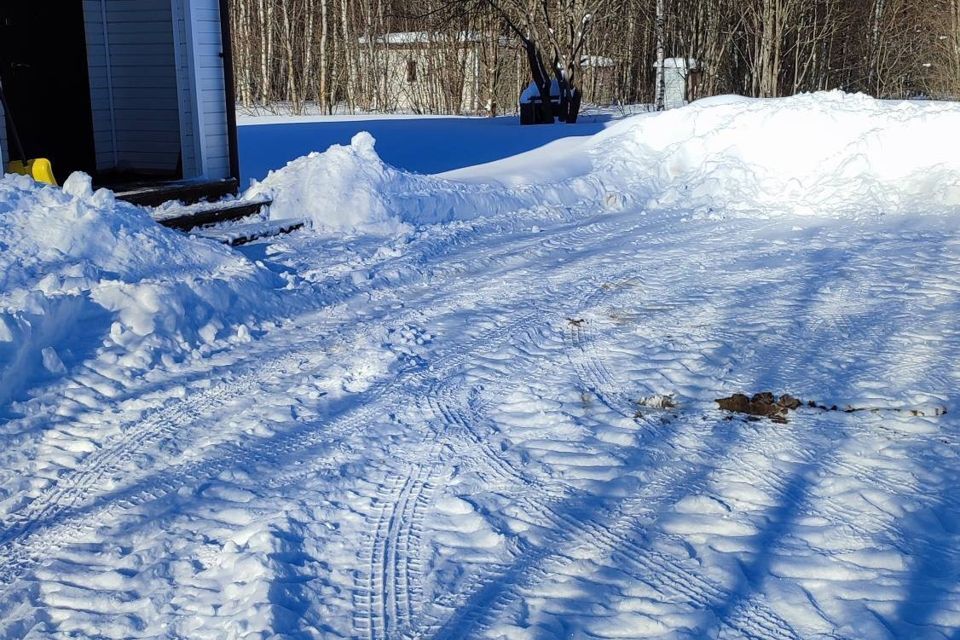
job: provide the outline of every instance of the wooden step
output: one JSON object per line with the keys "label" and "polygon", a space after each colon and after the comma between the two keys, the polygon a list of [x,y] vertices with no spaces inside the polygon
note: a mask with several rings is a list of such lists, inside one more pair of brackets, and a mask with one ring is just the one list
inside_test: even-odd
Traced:
{"label": "wooden step", "polygon": [[252,230],[251,233],[234,237],[228,242],[232,246],[239,246],[253,242],[265,238],[288,234],[304,227],[305,221],[276,221],[283,224],[276,224],[271,227],[265,227],[259,230]]}
{"label": "wooden step", "polygon": [[236,194],[238,189],[238,181],[233,178],[216,180],[198,181],[150,182],[132,184],[106,185],[114,191],[118,199],[143,206],[159,206],[170,201],[179,201],[189,204],[204,200],[214,202],[228,195]]}
{"label": "wooden step", "polygon": [[171,228],[184,231],[217,223],[241,219],[258,213],[265,207],[270,205],[272,201],[265,199],[250,201],[232,201],[216,205],[203,205],[199,208],[184,207],[182,212],[176,211],[170,214],[166,214],[161,218],[157,218],[157,222],[162,225]]}
{"label": "wooden step", "polygon": [[194,230],[191,234],[196,236],[213,240],[233,246],[238,246],[250,243],[265,238],[286,234],[304,227],[305,221],[298,219],[287,219],[285,220],[271,220],[237,224],[220,227],[212,227]]}

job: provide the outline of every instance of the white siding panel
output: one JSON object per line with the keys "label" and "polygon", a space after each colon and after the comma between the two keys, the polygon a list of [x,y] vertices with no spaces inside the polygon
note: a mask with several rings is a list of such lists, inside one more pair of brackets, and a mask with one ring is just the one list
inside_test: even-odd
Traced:
{"label": "white siding panel", "polygon": [[172,0],[176,45],[175,49],[181,136],[181,143],[184,178],[195,178],[202,175],[198,139],[194,131],[199,127],[195,117],[193,79],[191,68],[192,55],[189,34],[189,15],[188,0]]}
{"label": "white siding panel", "polygon": [[180,151],[180,126],[174,51],[174,24],[170,0],[107,0],[108,29],[118,151],[120,166],[144,170],[170,171],[178,165]]}
{"label": "white siding panel", "polygon": [[229,140],[227,119],[223,51],[221,36],[221,26],[218,0],[183,0],[190,9],[189,41],[191,46],[192,72],[196,89],[192,104],[198,119],[200,155],[203,175],[209,179],[230,177],[229,154]]}
{"label": "white siding panel", "polygon": [[97,163],[98,169],[116,168],[138,171],[173,171],[180,160],[181,121],[175,60],[176,40],[171,0],[84,0],[84,4]]}
{"label": "white siding panel", "polygon": [[116,134],[113,120],[112,97],[112,88],[110,78],[106,27],[103,19],[106,0],[83,0],[83,7],[93,125],[96,166],[98,170],[106,170],[117,166],[116,143]]}
{"label": "white siding panel", "polygon": [[83,0],[87,40],[97,164],[99,169],[120,168],[147,170],[169,170],[181,161],[185,177],[223,178],[230,176],[228,123],[218,0]]}

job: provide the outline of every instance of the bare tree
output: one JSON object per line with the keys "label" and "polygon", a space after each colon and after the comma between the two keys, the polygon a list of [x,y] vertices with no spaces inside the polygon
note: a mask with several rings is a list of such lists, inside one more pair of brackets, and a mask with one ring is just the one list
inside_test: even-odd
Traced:
{"label": "bare tree", "polygon": [[657,64],[655,103],[656,111],[664,111],[665,101],[665,21],[665,9],[664,0],[656,0],[655,29],[656,51],[656,66]]}
{"label": "bare tree", "polygon": [[[519,94],[532,80],[539,95],[541,121],[554,121],[553,97],[559,88],[559,118],[575,123],[582,102],[662,104],[664,59],[675,57],[696,60],[698,70],[689,83],[690,99],[729,91],[755,96],[780,96],[805,91],[839,88],[890,98],[915,96],[954,97],[960,94],[960,0],[504,0],[230,0],[235,53],[237,96],[243,106],[287,104],[297,112],[311,100],[325,113],[335,109],[388,111],[400,109],[453,113],[499,114],[516,107]],[[409,63],[419,65],[416,81],[406,82]],[[414,34],[406,48],[390,33]]]}

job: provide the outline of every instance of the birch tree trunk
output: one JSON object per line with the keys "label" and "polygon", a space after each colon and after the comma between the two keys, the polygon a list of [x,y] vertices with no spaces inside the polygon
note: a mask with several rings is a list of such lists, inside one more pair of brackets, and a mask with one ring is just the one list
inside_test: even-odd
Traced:
{"label": "birch tree trunk", "polygon": [[293,112],[298,114],[302,113],[302,103],[300,99],[298,90],[294,54],[294,45],[295,41],[291,24],[290,13],[290,0],[281,0],[281,13],[283,25],[283,43],[287,72],[287,86],[288,98],[292,105]]}
{"label": "birch tree trunk", "polygon": [[354,55],[353,38],[350,26],[348,10],[348,2],[345,0],[340,0],[341,12],[341,26],[342,40],[345,68],[345,79],[347,98],[351,110],[356,109],[357,103],[355,92],[355,87],[357,71]]}
{"label": "birch tree trunk", "polygon": [[314,87],[315,87],[313,66],[314,62],[314,40],[315,6],[313,0],[306,0],[304,3],[305,23],[305,32],[302,39],[302,54],[303,64],[301,69],[300,98],[302,102],[308,101]]}
{"label": "birch tree trunk", "polygon": [[260,75],[261,103],[265,106],[269,106],[273,100],[272,70],[273,54],[273,20],[274,4],[272,0],[265,3],[264,0],[259,0],[260,33],[261,43]]}
{"label": "birch tree trunk", "polygon": [[321,22],[321,31],[319,47],[319,60],[320,72],[318,93],[318,100],[321,110],[326,113],[331,113],[331,104],[328,85],[328,37],[329,33],[328,12],[328,0],[320,0]]}
{"label": "birch tree trunk", "polygon": [[656,48],[656,78],[655,105],[657,111],[663,111],[665,107],[665,69],[665,9],[664,4],[665,0],[656,0],[655,30]]}

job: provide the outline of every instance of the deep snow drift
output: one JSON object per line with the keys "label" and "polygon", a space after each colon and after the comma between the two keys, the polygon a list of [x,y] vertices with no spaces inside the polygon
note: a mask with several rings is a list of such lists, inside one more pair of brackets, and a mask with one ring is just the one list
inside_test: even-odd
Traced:
{"label": "deep snow drift", "polygon": [[109,190],[91,191],[89,178],[75,173],[62,189],[39,186],[26,177],[7,176],[0,181],[0,420],[8,414],[9,403],[21,399],[30,386],[60,375],[90,358],[114,358],[118,376],[126,377],[154,365],[160,359],[175,361],[227,338],[248,337],[258,312],[271,304],[272,290],[284,285],[276,276],[223,246],[191,239],[158,226],[142,209],[115,200]]}
{"label": "deep snow drift", "polygon": [[[257,186],[277,196],[274,217],[309,216],[315,228],[244,248],[242,254],[157,228],[138,210],[72,182],[63,193],[6,177],[0,185],[4,321],[3,379],[19,400],[0,407],[0,638],[472,638],[545,640],[555,638],[955,638],[960,627],[960,330],[960,230],[951,132],[960,130],[960,105],[879,102],[859,96],[825,94],[773,101],[720,99],[616,124],[590,140],[557,140],[550,160],[532,153],[435,177],[401,172],[378,159],[371,136],[294,163]],[[716,399],[767,391],[805,400],[779,422],[720,411]]]}
{"label": "deep snow drift", "polygon": [[754,100],[732,96],[703,100],[681,110],[631,117],[590,138],[573,138],[507,160],[430,177],[397,170],[383,162],[374,151],[375,140],[367,133],[356,134],[351,144],[301,158],[252,187],[249,197],[271,194],[278,200],[271,215],[278,219],[308,217],[316,226],[339,230],[376,225],[379,229],[463,219],[542,204],[568,206],[590,201],[617,208],[629,201],[650,211],[682,208],[694,215],[775,215],[854,216],[918,212],[918,205],[936,211],[960,206],[960,163],[950,134],[960,110],[956,104],[877,101],[865,96],[836,92],[776,100]]}

